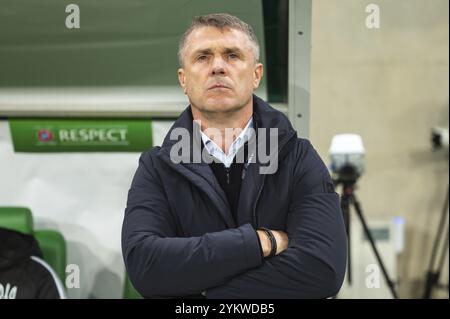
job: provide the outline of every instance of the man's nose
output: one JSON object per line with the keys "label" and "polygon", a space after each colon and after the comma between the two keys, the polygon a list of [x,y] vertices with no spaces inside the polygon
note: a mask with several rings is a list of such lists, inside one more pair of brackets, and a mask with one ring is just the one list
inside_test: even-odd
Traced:
{"label": "man's nose", "polygon": [[227,71],[226,70],[226,64],[224,60],[220,57],[221,58],[214,58],[213,64],[212,67],[212,75],[216,76],[219,75],[226,75]]}

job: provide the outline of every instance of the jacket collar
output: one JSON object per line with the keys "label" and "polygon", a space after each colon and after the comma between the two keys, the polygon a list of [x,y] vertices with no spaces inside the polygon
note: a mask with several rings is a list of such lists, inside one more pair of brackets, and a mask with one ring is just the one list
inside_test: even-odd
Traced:
{"label": "jacket collar", "polygon": [[[280,141],[288,134],[293,132],[294,130],[286,116],[273,108],[264,101],[255,95],[253,95],[253,112],[254,122],[256,122],[257,127],[264,128],[278,128],[279,131]],[[192,135],[193,129],[193,120],[191,107],[189,104],[175,122],[170,129],[163,142],[162,149],[170,147],[178,141],[174,140],[170,140],[170,133],[176,128],[186,128]]]}

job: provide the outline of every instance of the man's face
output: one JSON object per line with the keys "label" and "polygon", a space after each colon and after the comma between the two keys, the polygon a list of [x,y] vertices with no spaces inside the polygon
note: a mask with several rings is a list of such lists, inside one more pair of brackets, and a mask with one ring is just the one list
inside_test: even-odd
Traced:
{"label": "man's face", "polygon": [[178,70],[179,81],[192,106],[196,108],[201,112],[227,112],[239,110],[248,104],[254,91],[259,85],[263,72],[262,64],[256,63],[250,40],[246,34],[238,30],[232,29],[221,29],[206,26],[193,30],[187,39],[183,57],[184,67]]}

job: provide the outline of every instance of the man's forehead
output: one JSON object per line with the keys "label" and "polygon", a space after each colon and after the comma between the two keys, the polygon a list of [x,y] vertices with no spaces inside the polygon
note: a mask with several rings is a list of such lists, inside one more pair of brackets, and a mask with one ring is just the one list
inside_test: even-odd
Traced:
{"label": "man's forehead", "polygon": [[186,50],[193,52],[211,50],[219,50],[238,49],[245,51],[251,48],[250,40],[246,34],[239,30],[227,28],[221,30],[221,29],[213,27],[200,27],[192,31],[187,40],[186,46]]}

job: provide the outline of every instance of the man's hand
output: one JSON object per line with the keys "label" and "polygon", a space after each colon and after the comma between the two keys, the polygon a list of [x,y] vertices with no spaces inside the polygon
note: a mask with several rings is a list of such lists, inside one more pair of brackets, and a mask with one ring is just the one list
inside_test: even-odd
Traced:
{"label": "man's hand", "polygon": [[[277,248],[276,255],[280,254],[280,253],[286,249],[287,249],[289,240],[287,235],[285,232],[277,230],[271,230],[275,238],[277,244]],[[271,248],[271,244],[270,240],[265,232],[261,230],[257,230],[257,234],[258,234],[263,252],[264,257],[266,257],[270,254]]]}

